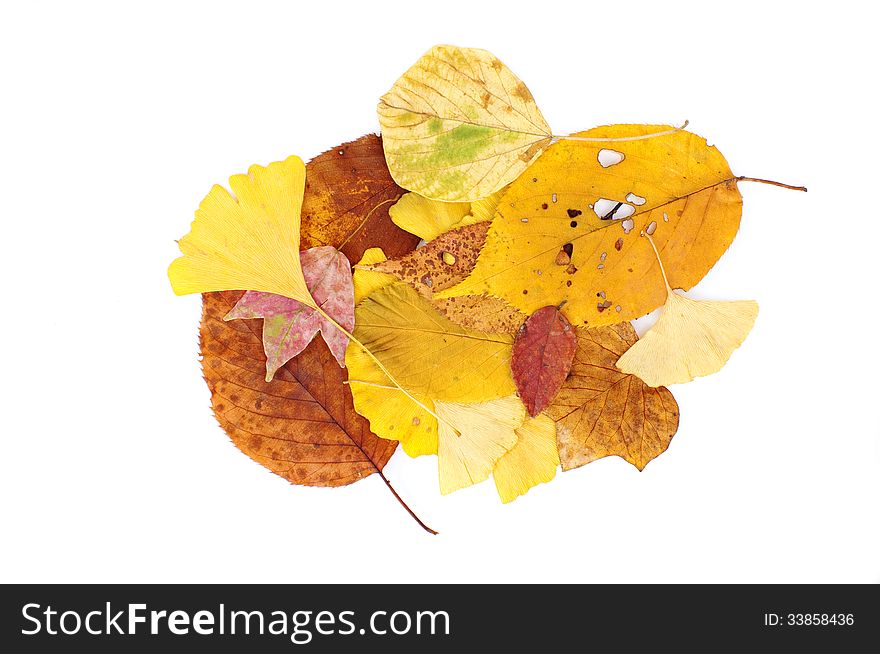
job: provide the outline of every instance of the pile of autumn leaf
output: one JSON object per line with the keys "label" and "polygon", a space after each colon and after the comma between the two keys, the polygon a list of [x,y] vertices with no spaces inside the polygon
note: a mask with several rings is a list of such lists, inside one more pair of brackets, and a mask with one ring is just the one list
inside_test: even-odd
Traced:
{"label": "pile of autumn leaf", "polygon": [[[378,104],[382,137],[368,135],[330,150],[305,165],[297,156],[229,178],[229,190],[216,185],[201,204],[169,273],[175,293],[204,293],[201,339],[204,372],[218,421],[242,451],[295,484],[332,486],[348,484],[381,470],[399,443],[409,456],[437,455],[440,490],[445,494],[492,477],[504,503],[553,478],[560,463],[565,471],[617,454],[640,469],[666,449],[678,426],[678,405],[666,386],[718,371],[748,334],[758,312],[756,303],[693,301],[671,290],[693,287],[729,246],[738,229],[742,204],[736,178],[717,149],[683,129],[659,125],[610,125],[567,136],[554,136],[525,85],[495,57],[482,50],[437,46],[408,70]],[[663,306],[660,318],[640,341],[629,321]]]}

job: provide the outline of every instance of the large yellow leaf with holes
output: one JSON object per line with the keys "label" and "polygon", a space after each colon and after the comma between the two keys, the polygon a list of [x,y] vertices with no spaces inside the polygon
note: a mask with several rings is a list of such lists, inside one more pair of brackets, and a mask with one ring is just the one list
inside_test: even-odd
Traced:
{"label": "large yellow leaf with holes", "polygon": [[[646,139],[605,143],[565,141],[554,144],[525,174],[513,183],[499,205],[484,247],[470,276],[458,285],[435,295],[440,298],[486,293],[502,298],[527,315],[544,306],[565,303],[565,314],[573,324],[600,326],[636,318],[664,304],[666,290],[657,260],[648,240],[639,236],[642,230],[652,234],[672,286],[687,290],[699,281],[729,246],[738,229],[743,204],[735,178],[722,154],[699,136],[682,130]],[[660,132],[664,125],[613,125],[593,129],[576,136],[624,139]]]}
{"label": "large yellow leaf with holes", "polygon": [[[346,360],[355,409],[370,421],[372,431],[379,436],[400,441],[407,453],[413,456],[437,452],[437,412],[435,402],[462,404],[483,402],[511,395],[515,391],[509,367],[513,338],[506,334],[487,334],[459,326],[442,315],[409,285],[397,282],[376,288],[381,279],[376,272],[358,270],[355,279],[356,294],[367,286],[374,290],[356,306],[354,335],[382,365],[366,354],[359,345],[352,343],[347,351]],[[405,389],[405,393],[389,383],[389,374]],[[454,431],[462,431],[464,426],[446,424]]]}
{"label": "large yellow leaf with holes", "polygon": [[498,59],[485,50],[439,45],[428,51],[408,70],[381,99],[378,109],[386,158],[391,175],[399,185],[429,198],[450,202],[468,202],[487,197],[515,179],[538,157],[551,142],[551,131],[525,84]]}

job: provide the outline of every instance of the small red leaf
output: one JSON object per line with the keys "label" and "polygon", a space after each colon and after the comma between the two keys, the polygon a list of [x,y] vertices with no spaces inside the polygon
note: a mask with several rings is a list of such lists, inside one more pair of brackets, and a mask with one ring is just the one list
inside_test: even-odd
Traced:
{"label": "small red leaf", "polygon": [[556,307],[548,306],[540,309],[529,317],[518,332],[513,347],[511,365],[514,382],[521,398],[531,416],[535,416],[548,406],[556,395],[566,378],[571,367],[577,344],[576,335],[571,325]]}

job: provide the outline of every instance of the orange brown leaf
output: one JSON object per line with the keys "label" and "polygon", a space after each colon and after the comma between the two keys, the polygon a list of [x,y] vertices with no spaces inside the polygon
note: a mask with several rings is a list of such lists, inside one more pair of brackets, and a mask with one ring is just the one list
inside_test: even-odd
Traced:
{"label": "orange brown leaf", "polygon": [[354,141],[337,146],[317,156],[306,164],[305,196],[303,201],[300,251],[322,245],[330,245],[342,251],[350,261],[359,261],[368,247],[381,246],[389,257],[400,256],[412,250],[420,239],[402,230],[391,221],[387,210],[406,192],[393,181],[386,165],[381,138],[374,134],[368,134]]}
{"label": "orange brown leaf", "polygon": [[453,322],[461,326],[488,333],[516,333],[528,317],[499,298],[483,295],[460,296],[444,299],[434,300],[433,305],[442,313]]}
{"label": "orange brown leaf", "polygon": [[340,486],[352,483],[382,469],[396,449],[398,443],[373,436],[366,420],[355,412],[349,389],[344,384],[346,376],[322,340],[315,340],[299,355],[280,368],[272,382],[266,382],[260,320],[222,320],[241,296],[239,291],[203,294],[203,314],[200,332],[203,373],[211,393],[212,407],[221,426],[240,450],[275,473],[295,484],[315,486]]}
{"label": "orange brown leaf", "polygon": [[623,373],[614,367],[618,359],[638,338],[631,324],[626,322],[611,326],[589,329],[577,328],[577,348],[569,376],[545,413],[556,422],[560,460],[564,470],[569,470],[607,456],[620,456],[641,470],[653,459],[665,451],[678,428],[679,416],[678,406],[670,391],[664,387],[652,388],[633,375]]}
{"label": "orange brown leaf", "polygon": [[454,229],[444,233],[417,250],[398,258],[392,258],[370,266],[370,270],[392,275],[414,287],[422,296],[430,299],[433,293],[449,288],[467,277],[473,269],[489,228],[490,222],[481,222]]}

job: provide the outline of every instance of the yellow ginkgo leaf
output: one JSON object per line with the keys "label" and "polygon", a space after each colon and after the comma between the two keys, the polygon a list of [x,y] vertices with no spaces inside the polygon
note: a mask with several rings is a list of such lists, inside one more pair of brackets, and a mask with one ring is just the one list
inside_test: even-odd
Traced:
{"label": "yellow ginkgo leaf", "polygon": [[519,176],[551,142],[552,133],[527,87],[501,61],[485,50],[439,45],[431,49],[408,70],[381,99],[378,109],[386,158],[391,175],[400,186],[430,198],[450,202],[469,202],[489,196]]}
{"label": "yellow ginkgo leaf", "polygon": [[[667,291],[667,300],[657,321],[645,335],[628,349],[618,360],[616,366],[625,373],[634,374],[651,387],[690,382],[697,377],[713,374],[723,367],[735,349],[741,345],[751,330],[758,313],[758,304],[753,301],[716,301],[694,300],[674,292],[669,286],[661,261],[660,268]],[[652,247],[656,247],[650,237],[646,235]],[[658,263],[661,258],[654,248]]]}
{"label": "yellow ginkgo leaf", "polygon": [[[513,337],[507,334],[487,334],[459,326],[441,315],[430,302],[405,283],[397,282],[374,291],[356,306],[354,334],[360,344],[352,343],[345,354],[355,409],[370,421],[372,431],[379,436],[400,441],[405,451],[412,456],[437,453],[437,413],[434,408],[437,401],[462,404],[486,401],[513,394],[514,387],[509,367]],[[389,374],[396,380],[400,388],[389,386]],[[357,289],[359,276],[368,271],[357,270],[354,278]]]}
{"label": "yellow ginkgo leaf", "polygon": [[300,263],[299,246],[300,215],[305,183],[305,166],[299,157],[292,156],[282,162],[271,163],[267,167],[252,165],[247,175],[234,175],[229,180],[231,193],[219,185],[215,186],[199,206],[190,232],[178,242],[183,256],[173,261],[168,272],[174,290],[178,295],[229,290],[246,290],[267,292],[288,297],[313,307],[315,303],[308,291]]}
{"label": "yellow ginkgo leaf", "polygon": [[557,445],[555,422],[546,415],[540,414],[534,418],[528,418],[516,429],[517,441],[514,447],[501,457],[494,466],[493,475],[497,491],[502,501],[507,503],[524,494],[531,488],[541,483],[549,482],[554,478],[560,462]]}
{"label": "yellow ginkgo leaf", "polygon": [[[436,414],[442,419],[439,428],[438,466],[441,493],[446,494],[485,480],[492,473],[497,461],[517,443],[517,430],[522,424],[526,416],[524,405],[515,395],[486,402],[464,404],[435,401]],[[459,430],[460,434],[453,432],[452,426]]]}

